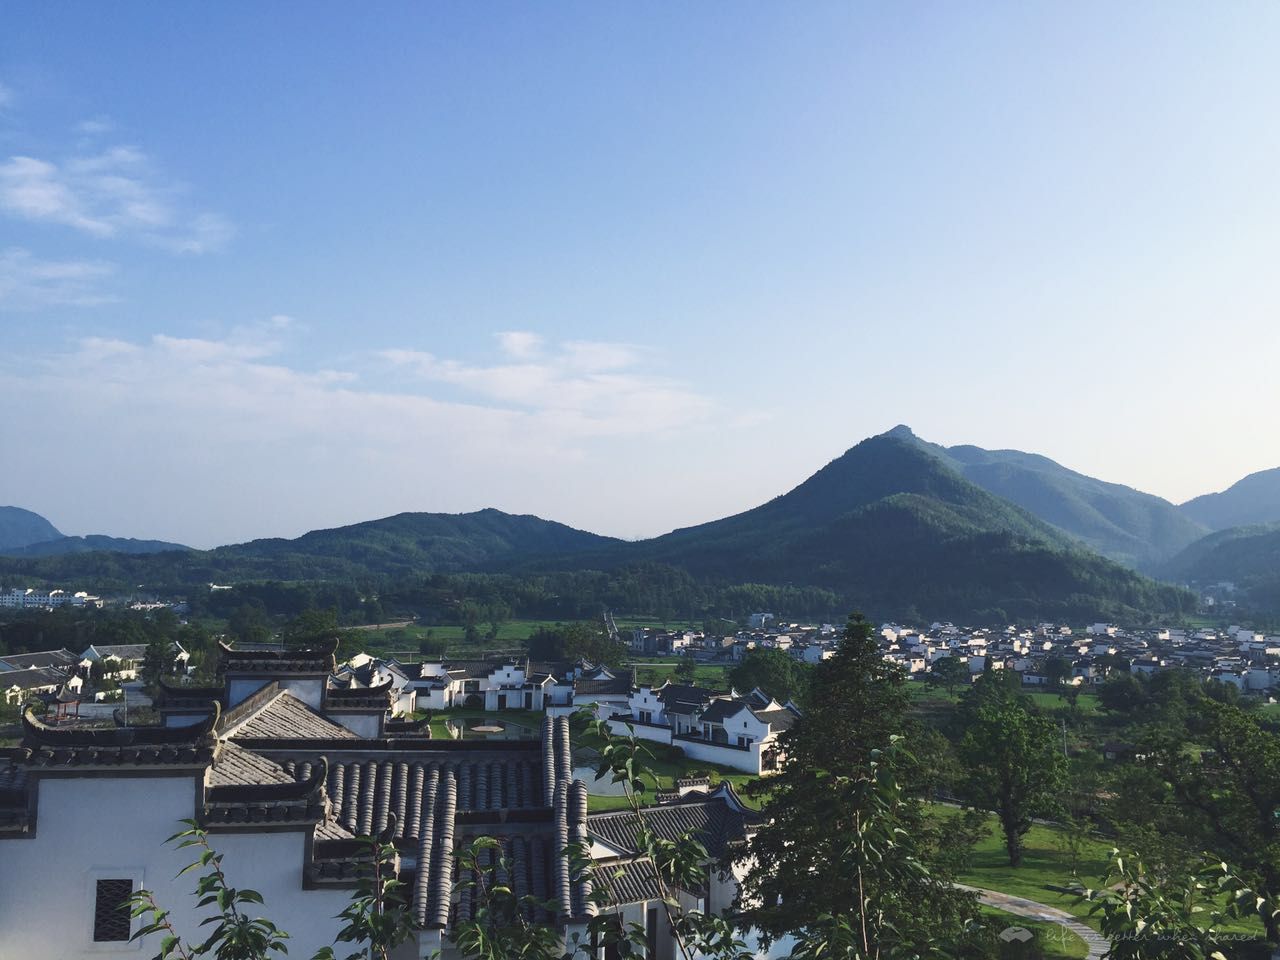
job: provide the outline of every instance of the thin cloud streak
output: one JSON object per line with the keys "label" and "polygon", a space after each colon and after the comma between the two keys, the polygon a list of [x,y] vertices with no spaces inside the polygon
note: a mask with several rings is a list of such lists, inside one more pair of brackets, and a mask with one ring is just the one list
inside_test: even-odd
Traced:
{"label": "thin cloud streak", "polygon": [[[419,389],[371,388],[355,370],[299,370],[286,363],[286,349],[295,326],[285,317],[210,339],[160,335],[141,342],[105,337],[83,339],[64,352],[0,358],[0,406],[27,411],[23,418],[0,423],[0,443],[17,450],[32,433],[72,429],[77,443],[54,450],[9,482],[5,497],[38,510],[43,502],[114,513],[129,533],[207,545],[238,537],[296,534],[310,528],[406,510],[466,510],[492,505],[598,527],[599,518],[572,493],[575,473],[621,469],[610,442],[645,437],[648,450],[706,428],[716,416],[711,402],[686,387],[643,373],[578,370],[579,354],[565,344],[547,346],[547,363],[472,366],[413,351],[392,351],[402,364],[447,374],[425,378]],[[464,386],[474,397],[450,400],[432,394],[430,383]],[[84,465],[94,464],[93,494],[84,500]],[[69,528],[94,526],[93,521],[62,516]]]}
{"label": "thin cloud streak", "polygon": [[34,311],[60,306],[88,307],[113,302],[117,299],[102,289],[102,284],[117,272],[114,264],[98,260],[51,260],[38,258],[24,248],[13,247],[0,251],[0,307],[14,311]]}
{"label": "thin cloud streak", "polygon": [[146,154],[135,146],[123,145],[73,157],[61,163],[26,155],[13,156],[0,165],[0,210],[17,219],[68,227],[97,239],[129,238],[180,254],[203,254],[223,248],[235,232],[229,221],[217,213],[189,211],[182,202],[182,189],[163,180]]}

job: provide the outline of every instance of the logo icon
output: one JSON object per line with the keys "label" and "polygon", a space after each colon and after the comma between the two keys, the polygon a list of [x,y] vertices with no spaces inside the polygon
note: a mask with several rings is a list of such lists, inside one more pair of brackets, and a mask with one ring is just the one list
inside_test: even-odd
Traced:
{"label": "logo icon", "polygon": [[999,935],[1000,939],[1006,942],[1026,942],[1032,940],[1034,935],[1030,930],[1022,927],[1014,926],[1001,931]]}

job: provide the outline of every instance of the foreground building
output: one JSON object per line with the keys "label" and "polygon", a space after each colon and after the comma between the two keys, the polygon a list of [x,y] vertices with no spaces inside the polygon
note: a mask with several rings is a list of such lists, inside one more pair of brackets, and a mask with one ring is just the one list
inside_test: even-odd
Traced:
{"label": "foreground building", "polygon": [[[139,923],[117,907],[123,897],[142,888],[153,890],[178,929],[191,938],[199,935],[192,874],[173,880],[193,854],[164,843],[185,818],[199,821],[221,853],[231,884],[261,891],[267,904],[262,912],[291,934],[290,955],[304,957],[333,942],[363,861],[358,836],[391,833],[418,932],[396,955],[397,960],[454,955],[448,930],[476,909],[471,893],[459,891],[454,851],[478,835],[497,837],[511,861],[513,890],[559,904],[529,917],[570,938],[594,912],[589,881],[574,879],[564,847],[572,840],[588,841],[628,919],[646,923],[654,960],[672,960],[672,943],[661,914],[653,868],[629,843],[625,818],[615,813],[589,816],[586,783],[575,778],[568,718],[545,718],[539,737],[522,740],[432,740],[423,726],[390,720],[394,685],[354,686],[335,674],[334,645],[306,650],[246,650],[223,647],[217,686],[163,688],[158,702],[160,725],[135,727],[55,727],[24,713],[22,745],[0,753],[0,955],[20,957],[95,958],[152,955],[159,944],[127,942]],[[652,828],[673,839],[689,827],[719,859],[746,835],[751,819],[729,787],[713,793],[691,787],[646,814]],[[705,889],[680,891],[686,905],[728,907],[736,888],[731,871],[717,870]]]}

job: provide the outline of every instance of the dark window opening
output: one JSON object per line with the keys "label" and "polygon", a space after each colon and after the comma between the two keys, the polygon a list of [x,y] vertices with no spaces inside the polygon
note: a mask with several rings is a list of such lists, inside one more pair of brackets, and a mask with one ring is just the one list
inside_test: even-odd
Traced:
{"label": "dark window opening", "polygon": [[93,938],[94,942],[120,942],[129,940],[131,924],[130,908],[127,901],[133,892],[133,884],[131,879],[98,879],[96,883],[96,895]]}

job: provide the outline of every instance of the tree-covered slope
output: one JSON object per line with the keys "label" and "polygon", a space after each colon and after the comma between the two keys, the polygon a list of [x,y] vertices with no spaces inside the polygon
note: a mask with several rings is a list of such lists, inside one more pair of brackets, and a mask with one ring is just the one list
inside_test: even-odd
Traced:
{"label": "tree-covered slope", "polygon": [[1280,524],[1271,524],[1230,528],[1210,534],[1187,548],[1161,567],[1159,573],[1164,579],[1192,584],[1202,588],[1225,582],[1235,584],[1238,591],[1237,598],[1248,607],[1280,612]]}
{"label": "tree-covered slope", "polygon": [[1230,528],[1210,534],[1190,546],[1161,567],[1160,573],[1168,578],[1199,584],[1208,584],[1223,581],[1245,581],[1263,575],[1280,573],[1280,524],[1271,524]]}
{"label": "tree-covered slope", "polygon": [[1280,522],[1280,467],[1248,475],[1224,491],[1199,496],[1183,504],[1179,509],[1187,516],[1210,530],[1223,530],[1228,528]]}
{"label": "tree-covered slope", "polygon": [[910,439],[886,435],[865,440],[788,493],[744,513],[636,543],[602,537],[530,516],[514,516],[490,509],[464,515],[408,514],[307,534],[294,540],[262,540],[214,549],[139,556],[105,553],[0,562],[0,574],[18,572],[48,580],[163,585],[256,580],[357,580],[425,573],[477,572],[527,574],[614,570],[648,564],[679,568],[708,582],[822,588],[875,615],[906,615],[990,621],[1011,617],[1136,619],[1177,611],[1190,603],[1188,594],[1156,584],[1075,545],[1067,536],[1017,506],[978,487]]}
{"label": "tree-covered slope", "polygon": [[24,547],[31,544],[58,539],[64,536],[50,522],[41,515],[25,509],[13,506],[0,506],[0,551]]}
{"label": "tree-covered slope", "polygon": [[986,492],[901,435],[881,435],[859,444],[789,493],[741,514],[629,546],[630,555],[684,567],[696,574],[739,581],[807,583],[837,591],[869,610],[894,614],[913,608],[923,615],[1000,620],[1003,616],[1126,617],[1178,610],[1189,603],[1188,595],[1155,583],[1101,557],[1076,548],[1066,536],[1014,504]]}
{"label": "tree-covered slope", "polygon": [[183,545],[164,541],[114,537],[103,535],[63,536],[56,539],[32,543],[25,546],[4,549],[0,552],[9,556],[50,557],[76,553],[113,552],[128,554],[151,554],[172,551],[184,551],[190,549]]}
{"label": "tree-covered slope", "polygon": [[1107,482],[1073,471],[1046,457],[1014,450],[989,450],[970,445],[945,447],[916,438],[907,427],[898,427],[889,434],[912,440],[979,487],[1014,503],[1093,550],[1132,567],[1148,570],[1204,535],[1208,529],[1164,499],[1118,484]]}
{"label": "tree-covered slope", "polygon": [[421,571],[449,572],[487,569],[533,556],[554,558],[612,545],[620,542],[529,515],[510,515],[492,508],[465,514],[406,513],[343,527],[313,531],[293,540],[265,539],[216,549],[208,553],[208,561],[255,564],[264,561],[303,562],[308,558],[333,561],[378,573]]}

